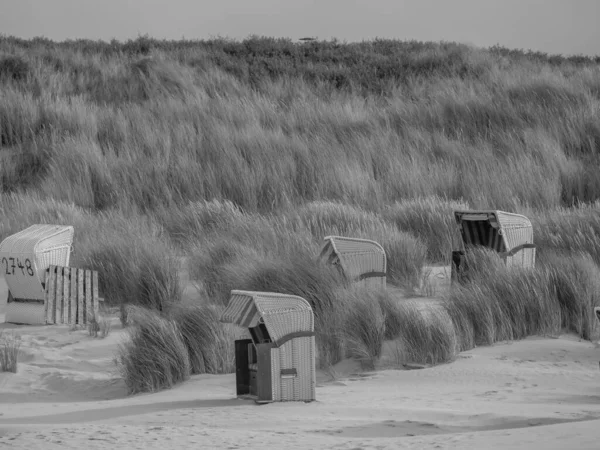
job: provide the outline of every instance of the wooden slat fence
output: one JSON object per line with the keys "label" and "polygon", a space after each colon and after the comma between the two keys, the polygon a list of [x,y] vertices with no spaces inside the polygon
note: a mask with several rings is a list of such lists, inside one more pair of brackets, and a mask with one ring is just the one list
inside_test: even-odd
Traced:
{"label": "wooden slat fence", "polygon": [[50,266],[46,272],[45,281],[45,315],[47,324],[57,324],[86,325],[91,314],[97,316],[99,304],[103,299],[98,297],[98,272],[70,267],[58,266]]}

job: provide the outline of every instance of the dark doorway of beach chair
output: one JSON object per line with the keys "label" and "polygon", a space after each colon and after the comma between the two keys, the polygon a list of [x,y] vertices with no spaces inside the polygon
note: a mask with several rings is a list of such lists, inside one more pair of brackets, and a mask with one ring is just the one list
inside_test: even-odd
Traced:
{"label": "dark doorway of beach chair", "polygon": [[507,267],[533,268],[535,264],[536,247],[533,243],[533,229],[530,220],[522,215],[496,210],[454,211],[455,219],[458,225],[462,239],[463,249],[452,251],[452,281],[461,283],[468,279],[468,269],[465,257],[471,247],[482,246],[496,251]]}
{"label": "dark doorway of beach chair", "polygon": [[328,263],[333,264],[338,266],[345,277],[352,282],[356,283],[368,288],[377,287],[386,287],[386,265],[387,263],[385,251],[381,245],[374,241],[364,239],[334,236],[329,236],[324,238],[325,242],[320,254],[320,258]]}

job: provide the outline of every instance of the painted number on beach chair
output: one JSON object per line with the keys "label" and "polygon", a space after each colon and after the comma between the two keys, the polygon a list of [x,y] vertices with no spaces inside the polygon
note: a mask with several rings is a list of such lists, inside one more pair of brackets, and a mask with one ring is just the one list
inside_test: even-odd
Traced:
{"label": "painted number on beach chair", "polygon": [[11,257],[7,258],[3,256],[2,263],[5,268],[5,275],[15,275],[15,269],[20,269],[23,276],[26,272],[30,276],[34,276],[34,272],[31,261],[26,257],[24,266],[19,258]]}

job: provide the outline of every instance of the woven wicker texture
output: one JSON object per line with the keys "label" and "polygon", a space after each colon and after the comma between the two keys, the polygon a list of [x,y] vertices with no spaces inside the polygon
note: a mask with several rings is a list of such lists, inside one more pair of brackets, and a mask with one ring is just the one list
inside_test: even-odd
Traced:
{"label": "woven wicker texture", "polygon": [[72,226],[51,225],[43,224],[36,224],[6,238],[0,245],[0,253],[22,253],[31,252],[33,253],[52,250],[56,247],[70,247],[73,239],[74,229]]}
{"label": "woven wicker texture", "polygon": [[[276,401],[310,401],[316,399],[315,337],[301,337],[290,340],[280,347],[271,350],[271,359],[272,363],[271,367],[272,385],[272,398]],[[298,373],[296,377],[285,378],[280,375],[282,369],[297,368]]]}
{"label": "woven wicker texture", "polygon": [[[72,226],[66,226],[38,224],[30,227],[6,238],[0,245],[0,258],[18,258],[22,264],[29,258],[34,275],[30,277],[24,276],[21,270],[21,276],[6,276],[7,284],[14,298],[43,299],[43,291],[41,285],[44,279],[44,271],[51,265],[69,266],[70,250],[73,238],[74,230]],[[37,279],[37,283],[32,283],[32,279]]]}
{"label": "woven wicker texture", "polygon": [[305,331],[310,332],[314,331],[314,317],[309,303],[301,297],[275,293],[233,290],[227,307],[221,316],[220,321],[227,323],[233,323],[243,327],[254,327],[260,322],[264,323],[272,340],[276,344],[288,334]]}
{"label": "woven wicker texture", "polygon": [[[315,336],[298,336],[282,341],[292,333],[314,332],[314,318],[312,310],[308,302],[301,297],[275,293],[233,290],[227,307],[220,317],[221,322],[232,323],[244,327],[254,327],[260,323],[264,323],[275,347],[271,349],[271,388],[273,401],[310,401],[315,399],[316,374],[315,361]],[[281,374],[282,369],[296,369],[296,376],[285,376]]]}
{"label": "woven wicker texture", "polygon": [[[386,285],[386,277],[387,263],[385,251],[381,245],[374,241],[364,239],[335,236],[327,236],[321,252],[321,257],[334,264],[339,263],[345,275],[350,279],[367,287],[377,287]],[[367,276],[370,274],[377,274],[374,276]]]}

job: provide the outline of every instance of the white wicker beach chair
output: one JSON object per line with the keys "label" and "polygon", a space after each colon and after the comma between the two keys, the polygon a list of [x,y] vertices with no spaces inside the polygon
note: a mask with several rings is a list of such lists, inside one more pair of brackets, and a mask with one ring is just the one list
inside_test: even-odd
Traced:
{"label": "white wicker beach chair", "polygon": [[356,283],[359,283],[366,287],[386,287],[386,279],[387,261],[385,252],[382,246],[375,241],[363,239],[337,236],[327,236],[319,257],[329,263],[339,265],[344,275],[350,280]]}
{"label": "white wicker beach chair", "polygon": [[277,401],[311,401],[315,399],[315,386],[316,382],[315,359],[314,318],[311,307],[305,299],[296,296],[273,293],[233,290],[227,307],[221,316],[220,321],[234,324],[248,329],[252,339],[236,340],[236,373],[237,395],[252,398],[259,403]]}
{"label": "white wicker beach chair", "polygon": [[536,248],[533,242],[533,228],[529,219],[522,215],[496,210],[483,210],[479,211],[454,211],[455,219],[459,226],[465,251],[471,246],[478,245],[494,249],[504,261],[508,267],[520,267],[527,268],[534,267],[535,261]]}
{"label": "white wicker beach chair", "polygon": [[44,297],[45,293],[44,286],[45,271],[52,265],[61,266],[68,266],[69,262],[74,231],[72,226],[36,224],[4,239],[0,245],[0,267],[9,289],[9,301],[7,305],[5,318],[6,322],[29,324],[45,324]]}

